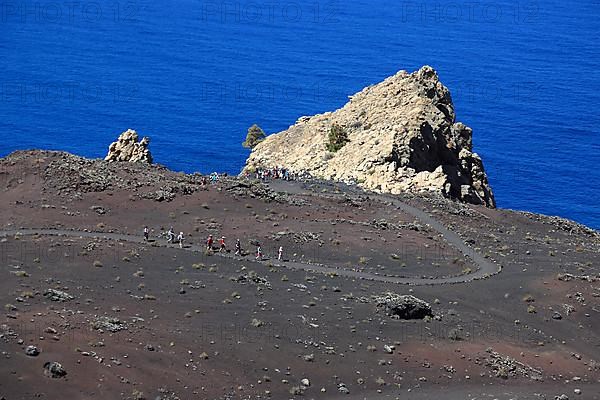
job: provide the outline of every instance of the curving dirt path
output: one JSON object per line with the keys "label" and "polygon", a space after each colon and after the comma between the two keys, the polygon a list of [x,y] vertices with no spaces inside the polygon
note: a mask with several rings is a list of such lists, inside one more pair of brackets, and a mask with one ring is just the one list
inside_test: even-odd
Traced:
{"label": "curving dirt path", "polygon": [[[283,262],[277,263],[270,260],[257,261],[251,257],[243,258],[247,261],[253,261],[265,264],[270,263],[274,265],[295,270],[327,274],[333,274],[350,278],[397,284],[416,285],[414,286],[464,283],[479,279],[483,279],[500,272],[501,268],[476,252],[462,240],[459,235],[451,231],[425,212],[409,205],[391,196],[379,195],[369,195],[372,197],[394,205],[399,209],[415,217],[442,235],[447,242],[473,261],[478,268],[474,271],[464,275],[450,277],[428,278],[420,278],[392,277],[316,264],[308,264],[296,262]],[[25,228],[21,229],[0,231],[0,237],[19,235],[46,235],[115,240],[142,244],[146,244],[143,237],[139,236],[116,233],[107,233],[58,229],[42,229]],[[183,250],[198,252],[205,252],[205,247],[192,244],[184,246]],[[174,245],[159,240],[152,243],[162,247],[179,248],[179,245]],[[236,257],[228,254],[215,253],[215,255],[236,259]],[[298,192],[305,194],[311,193]]]}
{"label": "curving dirt path", "polygon": [[[477,270],[465,275],[451,277],[429,278],[405,278],[383,277],[371,274],[358,272],[353,276],[368,279],[364,275],[369,275],[373,280],[393,283],[415,285],[430,285],[443,284],[464,283],[479,279],[483,279],[501,272],[501,267],[478,253],[470,246],[456,233],[450,230],[430,215],[424,211],[408,204],[391,195],[378,194],[374,193],[362,193],[373,199],[376,199],[385,203],[390,203],[398,209],[411,215],[437,232],[442,235],[445,241],[471,260],[478,267]],[[273,190],[305,195],[316,195],[315,193],[303,190],[299,185],[277,180],[278,181],[272,181],[268,184]]]}
{"label": "curving dirt path", "polygon": [[471,278],[468,280],[481,279],[501,272],[501,267],[497,265],[477,252],[470,246],[456,233],[448,229],[444,225],[422,210],[407,204],[397,199],[390,196],[381,195],[377,195],[373,197],[390,202],[399,209],[411,215],[441,234],[446,242],[457,249],[465,256],[471,259],[478,268],[477,270],[469,274],[448,279],[445,283],[454,283],[467,282],[463,278]]}

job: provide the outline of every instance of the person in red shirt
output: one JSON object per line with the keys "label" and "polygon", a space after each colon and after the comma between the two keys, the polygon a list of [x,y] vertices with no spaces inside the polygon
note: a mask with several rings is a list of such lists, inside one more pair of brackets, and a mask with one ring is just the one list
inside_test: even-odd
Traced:
{"label": "person in red shirt", "polygon": [[222,237],[219,241],[220,249],[219,247],[219,252],[227,251],[226,250],[225,238],[223,235]]}
{"label": "person in red shirt", "polygon": [[213,236],[211,235],[210,234],[206,242],[207,247],[207,251],[211,251],[212,250],[213,240]]}

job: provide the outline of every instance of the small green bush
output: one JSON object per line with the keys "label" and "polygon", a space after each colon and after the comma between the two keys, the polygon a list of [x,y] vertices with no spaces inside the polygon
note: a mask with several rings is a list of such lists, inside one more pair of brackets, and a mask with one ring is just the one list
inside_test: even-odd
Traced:
{"label": "small green bush", "polygon": [[248,130],[246,140],[242,144],[243,147],[252,149],[258,144],[263,141],[266,137],[265,133],[258,125],[254,124]]}
{"label": "small green bush", "polygon": [[326,145],[327,150],[331,152],[336,152],[340,150],[348,141],[349,143],[348,135],[346,131],[343,127],[338,124],[333,124],[330,130],[328,137],[328,141]]}

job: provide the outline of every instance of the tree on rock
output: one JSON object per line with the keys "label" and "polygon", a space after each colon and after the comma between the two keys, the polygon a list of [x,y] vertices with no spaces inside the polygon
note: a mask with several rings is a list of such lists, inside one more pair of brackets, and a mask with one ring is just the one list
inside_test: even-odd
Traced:
{"label": "tree on rock", "polygon": [[342,148],[348,141],[349,143],[348,135],[346,131],[343,127],[338,124],[334,123],[331,128],[328,137],[328,141],[326,144],[326,148],[331,152],[336,152]]}
{"label": "tree on rock", "polygon": [[258,125],[254,124],[248,130],[246,140],[242,143],[243,147],[252,149],[258,144],[266,138],[266,136],[264,132]]}

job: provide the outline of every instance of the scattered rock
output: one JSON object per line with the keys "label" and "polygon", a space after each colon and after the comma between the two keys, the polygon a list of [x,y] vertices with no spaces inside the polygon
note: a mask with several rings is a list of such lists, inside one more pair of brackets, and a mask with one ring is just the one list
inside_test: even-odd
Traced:
{"label": "scattered rock", "polygon": [[61,378],[67,375],[66,371],[60,363],[56,362],[46,362],[44,365],[45,374],[51,377],[56,379]]}
{"label": "scattered rock", "polygon": [[95,212],[99,215],[103,215],[107,213],[108,211],[107,209],[103,207],[98,205],[93,205],[95,206],[91,206],[90,209]]}
{"label": "scattered rock", "polygon": [[268,203],[272,202],[283,203],[299,206],[307,204],[305,200],[292,196],[289,196],[284,193],[279,193],[274,191],[266,185],[260,182],[248,181],[235,181],[229,183],[226,189],[229,193],[245,198],[255,198],[263,200]]}
{"label": "scattered rock", "polygon": [[338,390],[340,393],[349,394],[350,392],[350,391],[343,382],[338,385]]}
{"label": "scattered rock", "polygon": [[290,388],[289,393],[292,395],[297,396],[301,396],[304,394],[304,390],[305,390],[303,386],[294,386]]}
{"label": "scattered rock", "polygon": [[262,327],[264,324],[264,322],[258,319],[254,318],[253,318],[250,324],[254,327],[257,328]]}
{"label": "scattered rock", "polygon": [[488,347],[487,352],[488,355],[485,360],[485,364],[490,367],[495,376],[505,379],[508,379],[509,377],[522,376],[530,378],[534,380],[542,380],[542,371],[517,361],[509,356],[504,356],[494,351]]}
{"label": "scattered rock", "polygon": [[25,354],[29,356],[34,357],[38,356],[40,353],[40,351],[36,346],[30,345],[28,346],[27,346],[25,350]]}
{"label": "scattered rock", "polygon": [[47,289],[44,294],[44,296],[48,298],[49,300],[59,302],[65,302],[73,300],[75,297],[63,291],[52,289]]}
{"label": "scattered rock", "polygon": [[595,282],[599,280],[600,280],[600,277],[595,277],[588,275],[575,275],[567,273],[560,273],[556,276],[559,281],[563,281],[568,282],[572,280],[580,280],[590,282]]}
{"label": "scattered rock", "polygon": [[563,304],[562,306],[567,316],[574,312],[575,311],[575,307],[571,305],[567,304]]}
{"label": "scattered rock", "polygon": [[93,329],[107,331],[108,331],[113,333],[128,329],[124,322],[120,321],[119,319],[105,316],[99,316],[92,324]]}
{"label": "scattered rock", "polygon": [[253,271],[251,271],[247,274],[241,274],[236,278],[233,279],[237,282],[241,284],[251,283],[256,285],[263,286],[271,290],[271,284],[268,279],[259,276]]}
{"label": "scattered rock", "polygon": [[562,319],[562,315],[559,312],[555,311],[554,310],[552,317],[552,318],[556,320],[560,320]]}
{"label": "scattered rock", "polygon": [[185,195],[189,195],[193,193],[198,189],[197,187],[182,183],[172,183],[162,186],[160,189],[153,191],[141,194],[140,197],[146,199],[154,200],[160,202],[164,201],[169,202],[173,200],[178,194]]}

